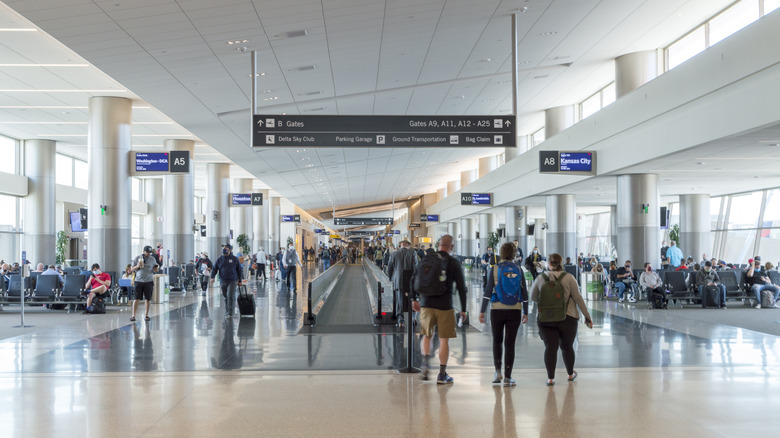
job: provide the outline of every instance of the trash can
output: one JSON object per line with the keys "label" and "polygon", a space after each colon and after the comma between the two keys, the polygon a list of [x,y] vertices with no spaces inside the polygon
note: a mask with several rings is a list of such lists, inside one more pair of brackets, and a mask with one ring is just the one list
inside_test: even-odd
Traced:
{"label": "trash can", "polygon": [[165,274],[156,274],[153,279],[154,283],[153,293],[152,298],[152,303],[165,303],[169,302],[169,296],[170,292],[169,283],[169,276]]}
{"label": "trash can", "polygon": [[601,279],[601,274],[594,273],[591,271],[586,272],[582,272],[580,276],[581,281],[580,282],[581,295],[587,300],[594,301],[599,301],[604,299],[604,285]]}

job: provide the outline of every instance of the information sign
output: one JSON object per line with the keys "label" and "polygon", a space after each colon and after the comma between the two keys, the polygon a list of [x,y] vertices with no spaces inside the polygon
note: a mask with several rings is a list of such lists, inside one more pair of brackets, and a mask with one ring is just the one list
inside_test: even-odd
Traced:
{"label": "information sign", "polygon": [[279,114],[275,115],[253,115],[253,147],[419,147],[423,146],[434,147],[495,147],[516,146],[516,130],[514,124],[515,117],[510,115],[496,116],[434,116],[384,115],[380,116],[364,115],[311,115]]}
{"label": "information sign", "polygon": [[552,173],[574,175],[596,175],[596,153],[592,151],[540,151],[539,156],[539,169],[540,173]]}
{"label": "information sign", "polygon": [[461,193],[461,205],[492,205],[492,193]]}
{"label": "information sign", "polygon": [[300,215],[282,215],[281,218],[282,218],[282,222],[292,222],[299,223],[301,222]]}
{"label": "information sign", "polygon": [[252,205],[251,200],[252,202],[251,195],[252,194],[239,194],[235,193],[231,195],[231,205]]}
{"label": "information sign", "polygon": [[334,218],[334,225],[338,226],[355,225],[393,225],[393,218],[382,217],[376,218],[365,218],[353,217],[351,218]]}
{"label": "information sign", "polygon": [[168,172],[169,168],[169,160],[168,153],[160,153],[138,152],[135,154],[136,160],[135,158],[136,171],[147,172]]}

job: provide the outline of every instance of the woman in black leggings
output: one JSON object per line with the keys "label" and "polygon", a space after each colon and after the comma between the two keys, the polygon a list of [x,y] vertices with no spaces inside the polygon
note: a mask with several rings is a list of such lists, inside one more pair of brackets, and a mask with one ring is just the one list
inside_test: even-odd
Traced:
{"label": "woman in black leggings", "polygon": [[[557,363],[557,350],[560,348],[568,376],[568,382],[576,380],[577,374],[574,369],[575,355],[573,344],[576,338],[579,318],[578,307],[584,316],[586,325],[592,329],[592,321],[584,301],[579,291],[577,282],[573,276],[563,272],[561,255],[552,253],[548,258],[550,272],[546,273],[548,280],[558,279],[563,287],[563,299],[566,304],[566,315],[564,320],[551,322],[537,322],[540,336],[545,345],[544,361],[548,377],[547,386],[554,385],[555,370]],[[543,275],[538,275],[531,288],[531,299],[539,304],[542,286],[547,282]]]}
{"label": "woman in black leggings", "polygon": [[[502,384],[506,386],[516,386],[516,381],[511,377],[515,355],[515,343],[519,326],[527,322],[528,304],[528,294],[524,276],[517,265],[513,260],[515,255],[515,246],[511,243],[506,243],[500,247],[501,262],[491,267],[487,275],[487,282],[484,291],[479,322],[484,323],[488,303],[491,303],[491,326],[493,338],[493,354],[495,369],[493,384]],[[502,349],[504,353],[504,375],[502,380],[501,368],[502,360]],[[516,285],[514,290],[505,290],[509,285]]]}

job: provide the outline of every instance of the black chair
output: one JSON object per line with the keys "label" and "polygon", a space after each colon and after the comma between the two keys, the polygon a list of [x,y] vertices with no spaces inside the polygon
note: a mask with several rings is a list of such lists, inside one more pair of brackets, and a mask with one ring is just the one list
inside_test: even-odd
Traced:
{"label": "black chair", "polygon": [[769,277],[771,281],[774,285],[780,286],[780,272],[772,270],[773,271],[768,271]]}
{"label": "black chair", "polygon": [[180,284],[181,278],[181,271],[180,267],[176,266],[169,266],[168,269],[169,283],[171,291],[182,291],[182,288]]}
{"label": "black chair", "polygon": [[37,278],[36,285],[30,298],[30,301],[37,302],[42,302],[53,303],[56,299],[60,286],[60,280],[58,275],[42,275]]}
{"label": "black chair", "polygon": [[77,267],[66,267],[62,269],[65,275],[75,274],[79,274],[81,272],[81,268]]}
{"label": "black chair", "polygon": [[572,264],[566,264],[568,265],[564,265],[564,270],[573,276],[579,285],[579,277],[577,271],[577,266]]}
{"label": "black chair", "polygon": [[664,279],[667,290],[671,293],[668,297],[671,302],[679,302],[681,308],[682,306],[682,300],[689,300],[694,298],[686,284],[686,277],[685,272],[679,271],[666,271]]}
{"label": "black chair", "polygon": [[77,274],[66,274],[64,285],[60,297],[61,301],[68,302],[79,302],[84,300],[84,288],[86,280],[85,280],[83,275]]}
{"label": "black chair", "polygon": [[196,269],[194,264],[185,264],[185,273],[184,277],[185,281],[184,287],[186,288],[190,286],[195,289],[197,281]]}
{"label": "black chair", "polygon": [[718,274],[720,281],[726,288],[726,298],[739,299],[744,299],[746,296],[739,280],[738,279],[741,274],[740,272],[733,270],[725,270],[718,272]]}
{"label": "black chair", "polygon": [[10,276],[7,291],[5,297],[5,302],[14,302],[19,303],[23,300],[21,299],[23,292],[23,279],[21,274],[14,274]]}
{"label": "black chair", "polygon": [[29,289],[31,290],[35,290],[37,283],[37,279],[39,275],[43,272],[30,272],[29,283]]}

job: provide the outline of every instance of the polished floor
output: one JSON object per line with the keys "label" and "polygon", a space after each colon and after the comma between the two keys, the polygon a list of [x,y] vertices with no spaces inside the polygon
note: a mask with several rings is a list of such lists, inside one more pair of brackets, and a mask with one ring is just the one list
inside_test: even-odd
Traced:
{"label": "polished floor", "polygon": [[[318,274],[315,269],[306,269],[296,294],[273,282],[252,283],[250,290],[256,297],[257,317],[224,319],[224,305],[215,287],[204,297],[190,293],[152,307],[152,321],[131,323],[127,306],[111,307],[106,315],[86,315],[30,308],[25,319],[34,328],[12,328],[20,322],[18,307],[8,306],[0,313],[0,381],[0,437],[315,436],[542,436],[753,437],[778,436],[780,397],[780,347],[777,336],[721,323],[719,312],[729,312],[729,321],[765,319],[769,326],[780,319],[780,309],[757,310],[735,306],[725,311],[704,309],[698,318],[684,317],[690,310],[653,311],[611,302],[589,302],[595,325],[592,331],[581,325],[577,346],[578,381],[568,384],[560,362],[555,387],[546,388],[542,359],[543,348],[533,321],[520,329],[514,375],[519,385],[509,388],[490,386],[493,369],[490,333],[474,319],[450,343],[449,373],[456,379],[454,385],[443,386],[394,371],[406,363],[406,334],[391,327],[336,330],[301,329],[305,310],[305,283]],[[469,312],[475,317],[481,291],[478,278],[470,282]]]}

